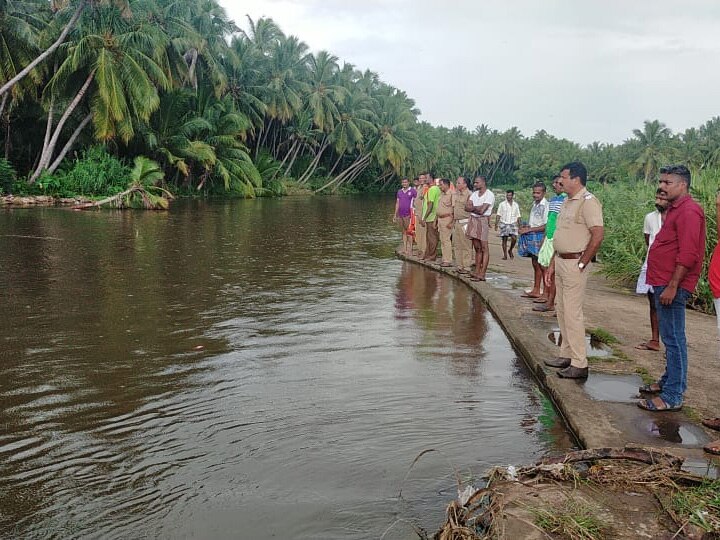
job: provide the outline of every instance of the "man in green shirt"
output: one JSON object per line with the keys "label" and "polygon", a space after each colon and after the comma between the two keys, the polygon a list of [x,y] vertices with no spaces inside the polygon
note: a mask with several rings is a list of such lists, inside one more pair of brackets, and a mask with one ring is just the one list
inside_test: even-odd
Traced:
{"label": "man in green shirt", "polygon": [[432,174],[428,173],[425,176],[427,184],[429,188],[423,201],[421,225],[426,227],[426,248],[425,253],[422,259],[431,262],[435,262],[437,255],[437,249],[439,238],[439,233],[437,223],[437,214],[438,204],[442,193],[439,188],[435,183]]}
{"label": "man in green shirt", "polygon": [[[545,243],[550,243],[551,249],[554,234],[560,209],[566,197],[560,180],[560,176],[556,175],[553,179],[552,186],[557,196],[550,198],[547,222],[545,229]],[[545,312],[554,310],[556,291],[554,275],[550,285],[546,287],[547,301],[543,304],[539,304],[534,307],[532,311]],[[541,251],[548,247],[544,246]]]}

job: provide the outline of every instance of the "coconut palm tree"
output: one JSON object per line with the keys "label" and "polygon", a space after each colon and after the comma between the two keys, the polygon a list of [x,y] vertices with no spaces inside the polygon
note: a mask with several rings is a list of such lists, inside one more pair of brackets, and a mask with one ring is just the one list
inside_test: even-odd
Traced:
{"label": "coconut palm tree", "polygon": [[656,175],[661,163],[667,159],[668,142],[672,133],[665,125],[657,120],[645,121],[643,129],[634,129],[633,133],[640,147],[640,153],[635,160],[635,170],[642,175],[645,183],[649,183],[650,179]]}

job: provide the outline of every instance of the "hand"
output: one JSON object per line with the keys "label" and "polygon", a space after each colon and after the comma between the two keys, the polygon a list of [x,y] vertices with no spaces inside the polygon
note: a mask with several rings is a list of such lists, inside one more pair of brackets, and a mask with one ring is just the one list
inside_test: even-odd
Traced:
{"label": "hand", "polygon": [[554,265],[551,264],[546,270],[545,272],[544,279],[546,288],[547,287],[551,287],[552,285],[553,280],[555,271]]}
{"label": "hand", "polygon": [[498,231],[498,226],[499,225],[495,224],[494,229],[496,231]]}
{"label": "hand", "polygon": [[397,216],[395,215],[393,215],[392,220],[393,223],[397,223]]}
{"label": "hand", "polygon": [[528,228],[526,227],[520,227],[519,232],[520,235],[526,234],[528,232]]}
{"label": "hand", "polygon": [[716,194],[716,205],[719,206],[720,206],[720,189],[719,189]]}
{"label": "hand", "polygon": [[671,305],[677,293],[677,288],[675,287],[667,286],[663,291],[660,297],[660,303],[666,306]]}
{"label": "hand", "polygon": [[449,222],[446,227],[451,230],[453,229],[453,222]]}
{"label": "hand", "polygon": [[420,220],[419,222],[418,220],[418,224],[422,227],[425,227],[425,225],[424,221]]}

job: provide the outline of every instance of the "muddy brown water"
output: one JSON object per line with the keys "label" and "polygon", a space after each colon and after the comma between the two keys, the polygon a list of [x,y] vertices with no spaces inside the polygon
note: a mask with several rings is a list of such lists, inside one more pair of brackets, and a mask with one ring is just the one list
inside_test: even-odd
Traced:
{"label": "muddy brown water", "polygon": [[[453,467],[468,481],[495,464],[522,464],[572,447],[567,433],[483,303],[466,286],[436,272],[399,261],[393,255],[399,236],[390,222],[392,198],[356,197],[177,203],[170,212],[74,212],[60,209],[0,210],[0,537],[51,538],[377,538],[396,522],[385,538],[415,538],[405,520],[432,530],[441,525],[445,504],[456,495]],[[428,447],[439,451],[425,455],[402,483],[413,458]]]}

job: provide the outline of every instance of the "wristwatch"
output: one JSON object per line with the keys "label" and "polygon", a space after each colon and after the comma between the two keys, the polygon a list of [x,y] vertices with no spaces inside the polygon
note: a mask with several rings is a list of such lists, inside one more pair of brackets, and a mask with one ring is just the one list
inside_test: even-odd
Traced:
{"label": "wristwatch", "polygon": [[581,262],[578,263],[578,268],[581,270],[583,270],[585,267],[586,266],[585,263]]}

